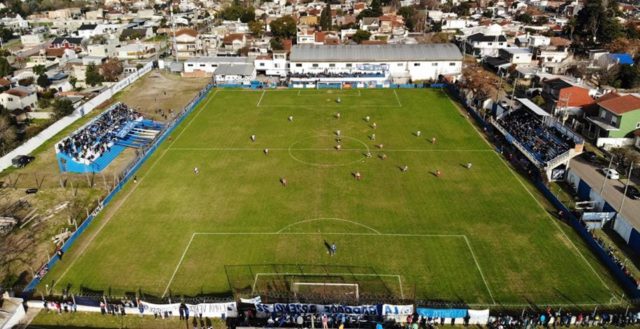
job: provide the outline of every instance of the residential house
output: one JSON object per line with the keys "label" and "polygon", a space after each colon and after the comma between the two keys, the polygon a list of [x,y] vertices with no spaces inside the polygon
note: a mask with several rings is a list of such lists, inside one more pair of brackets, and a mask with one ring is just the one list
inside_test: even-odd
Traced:
{"label": "residential house", "polygon": [[18,86],[19,87],[12,88],[0,94],[0,104],[6,109],[10,111],[17,110],[31,109],[31,110],[36,108],[37,100],[37,95],[35,91],[29,88]]}
{"label": "residential house", "polygon": [[587,124],[583,132],[583,135],[596,141],[599,147],[607,147],[633,144],[635,138],[637,133],[640,128],[640,97],[631,94],[627,95],[621,95],[613,93],[604,96],[597,101],[598,109],[597,116],[591,116],[587,117]]}
{"label": "residential house", "polygon": [[198,33],[196,30],[189,28],[184,28],[176,31],[175,36],[176,49],[175,50],[177,60],[186,59],[197,56],[199,51],[198,42]]}
{"label": "residential house", "polygon": [[232,33],[225,36],[224,36],[223,40],[223,44],[225,48],[229,48],[233,50],[233,51],[237,51],[246,46],[247,46],[247,38],[246,34],[242,33]]}
{"label": "residential house", "polygon": [[124,29],[120,35],[120,40],[143,40],[151,38],[155,36],[155,33],[154,33],[152,28],[148,27],[146,28],[130,28]]}
{"label": "residential house", "polygon": [[486,35],[482,33],[478,33],[467,36],[464,42],[465,49],[465,53],[469,53],[477,57],[481,58],[487,56],[497,56],[499,51],[497,50],[499,49],[508,47],[506,38],[503,34],[497,35]]}
{"label": "residential house", "polygon": [[91,44],[87,46],[87,52],[89,56],[108,57],[117,57],[117,49],[120,45],[120,42],[116,39],[109,39],[104,42],[97,44]]}
{"label": "residential house", "polygon": [[76,37],[58,37],[53,40],[49,48],[52,49],[70,49],[79,52],[83,50],[83,39]]}
{"label": "residential house", "polygon": [[96,30],[97,24],[82,24],[78,29],[75,34],[80,38],[85,39],[90,38],[96,35]]}
{"label": "residential house", "polygon": [[545,101],[545,110],[555,115],[568,112],[572,114],[578,114],[582,112],[583,108],[588,106],[594,103],[594,99],[591,97],[589,89],[576,85],[559,78],[544,81],[541,95]]}

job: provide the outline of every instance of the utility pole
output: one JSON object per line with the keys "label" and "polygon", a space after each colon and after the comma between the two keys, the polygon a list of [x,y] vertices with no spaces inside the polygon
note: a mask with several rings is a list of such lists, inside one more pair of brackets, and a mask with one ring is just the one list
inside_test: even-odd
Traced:
{"label": "utility pole", "polygon": [[[600,192],[601,197],[607,180],[608,178],[606,172],[605,175],[600,191]],[[611,164],[612,166],[613,158],[616,157],[612,154],[611,158],[609,163],[607,173],[611,168]]]}
{"label": "utility pole", "polygon": [[177,51],[176,38],[175,21],[173,11],[173,6],[171,2],[170,4],[170,15],[171,21],[172,41],[172,53],[174,56],[174,58],[177,62]]}
{"label": "utility pole", "polygon": [[626,197],[628,190],[629,185],[631,181],[631,176],[634,164],[635,163],[631,162],[628,173],[627,177],[627,181],[625,185],[625,188],[623,193],[622,200],[620,206],[618,210],[618,213],[621,213],[626,199]]}

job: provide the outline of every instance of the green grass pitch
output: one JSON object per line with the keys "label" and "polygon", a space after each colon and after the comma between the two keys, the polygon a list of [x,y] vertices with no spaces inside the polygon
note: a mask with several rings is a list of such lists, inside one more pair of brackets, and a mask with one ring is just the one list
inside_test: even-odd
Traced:
{"label": "green grass pitch", "polygon": [[[42,282],[59,289],[123,292],[141,290],[150,294],[189,295],[230,292],[233,285],[248,287],[269,279],[269,272],[340,272],[340,268],[384,275],[390,293],[400,293],[421,299],[461,301],[473,304],[546,303],[608,303],[613,295],[603,280],[602,269],[587,262],[588,252],[581,246],[577,248],[488,144],[479,135],[443,92],[436,90],[299,90],[259,91],[214,90],[137,173],[138,183],[130,183]],[[336,242],[337,254],[331,257],[326,251],[325,242]],[[341,130],[342,150],[336,150],[336,130]],[[356,181],[354,173],[361,172],[362,180]],[[288,183],[284,188],[279,180],[284,177]],[[464,165],[470,161],[474,166],[469,170]]]}

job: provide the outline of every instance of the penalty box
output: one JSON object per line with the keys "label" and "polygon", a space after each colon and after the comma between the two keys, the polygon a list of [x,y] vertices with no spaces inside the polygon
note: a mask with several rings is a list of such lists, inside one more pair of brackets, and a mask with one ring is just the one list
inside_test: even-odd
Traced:
{"label": "penalty box", "polygon": [[[287,291],[316,288],[303,287],[307,282],[318,286],[328,283],[339,283],[349,285],[343,289],[355,292],[356,283],[359,294],[383,294],[406,297],[415,295],[446,299],[456,295],[474,296],[471,301],[479,303],[494,303],[493,295],[466,235],[396,234],[372,233],[306,233],[210,232],[193,234],[180,259],[176,261],[176,268],[165,289],[165,295],[169,292],[179,292],[185,295],[232,292],[243,295],[265,291]],[[337,251],[333,257],[328,252],[327,245],[336,243]]]}

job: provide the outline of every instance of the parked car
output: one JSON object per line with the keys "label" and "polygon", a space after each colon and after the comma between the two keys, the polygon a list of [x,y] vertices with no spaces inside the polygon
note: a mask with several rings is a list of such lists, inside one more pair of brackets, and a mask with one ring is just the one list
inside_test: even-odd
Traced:
{"label": "parked car", "polygon": [[588,151],[590,152],[586,152],[582,153],[582,157],[586,160],[593,163],[597,161],[597,157],[596,153],[592,152]]}
{"label": "parked car", "polygon": [[36,188],[30,188],[25,191],[27,195],[28,194],[34,194],[38,192],[38,189]]}
{"label": "parked car", "polygon": [[638,187],[630,185],[627,189],[626,194],[629,198],[636,200],[640,199],[640,189],[638,189]]}
{"label": "parked car", "polygon": [[21,168],[26,166],[27,165],[35,159],[35,157],[26,155],[18,155],[12,159],[12,163],[13,167],[17,168]]}
{"label": "parked car", "polygon": [[616,180],[620,178],[620,176],[616,169],[604,168],[602,171],[606,178],[610,179],[614,179]]}

